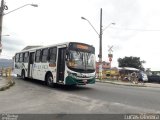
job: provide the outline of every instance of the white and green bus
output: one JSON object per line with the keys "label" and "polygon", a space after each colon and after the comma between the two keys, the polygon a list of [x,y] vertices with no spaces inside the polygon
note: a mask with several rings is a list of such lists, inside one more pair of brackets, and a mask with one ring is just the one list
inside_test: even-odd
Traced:
{"label": "white and green bus", "polygon": [[18,75],[16,76],[21,76],[23,79],[28,78],[35,79],[43,81],[45,81],[48,86],[54,86],[54,84],[73,85],[77,85],[94,84],[95,82],[95,48],[91,45],[75,42],[66,42],[68,43],[64,43],[42,47],[38,47],[26,50],[23,50],[15,54],[14,61],[14,73]]}

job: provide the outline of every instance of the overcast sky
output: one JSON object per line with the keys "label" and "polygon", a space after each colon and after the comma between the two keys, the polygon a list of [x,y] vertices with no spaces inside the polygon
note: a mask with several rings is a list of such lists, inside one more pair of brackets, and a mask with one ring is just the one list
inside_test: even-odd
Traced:
{"label": "overcast sky", "polygon": [[108,61],[108,46],[113,46],[113,57],[112,66],[118,66],[117,59],[122,58],[126,56],[132,56],[139,57],[147,62],[144,65],[145,68],[151,68],[151,70],[160,70],[160,46],[159,42],[160,38],[160,0],[5,0],[6,4],[9,9],[4,11],[6,13],[15,9],[25,4],[34,3],[40,5],[36,8],[31,6],[27,6],[4,16],[3,19],[3,35],[11,35],[9,36],[3,36],[2,39],[3,51],[0,58],[12,58],[14,54],[22,49],[28,45],[46,45],[58,43],[71,41],[88,43],[93,45],[96,49],[96,58],[98,61],[99,41],[99,37],[87,21],[81,19],[82,16],[88,19],[99,33],[100,13],[100,8],[104,9],[103,10],[103,28],[104,28],[113,22],[117,25],[110,25],[103,33],[103,61]]}

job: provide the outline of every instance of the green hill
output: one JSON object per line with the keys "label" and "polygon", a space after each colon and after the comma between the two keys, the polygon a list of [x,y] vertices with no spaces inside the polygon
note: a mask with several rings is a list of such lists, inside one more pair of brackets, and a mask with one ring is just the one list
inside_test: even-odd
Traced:
{"label": "green hill", "polygon": [[0,68],[4,67],[2,68],[11,67],[13,68],[13,60],[11,59],[0,59]]}

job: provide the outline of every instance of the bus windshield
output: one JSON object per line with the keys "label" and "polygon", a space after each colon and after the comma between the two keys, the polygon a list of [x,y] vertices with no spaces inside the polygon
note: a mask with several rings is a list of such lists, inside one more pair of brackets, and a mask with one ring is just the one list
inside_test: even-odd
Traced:
{"label": "bus windshield", "polygon": [[96,71],[95,70],[95,55],[93,53],[78,51],[70,50],[68,56],[69,54],[68,59],[69,57],[67,64],[67,66],[71,69],[75,71],[87,72],[87,73]]}

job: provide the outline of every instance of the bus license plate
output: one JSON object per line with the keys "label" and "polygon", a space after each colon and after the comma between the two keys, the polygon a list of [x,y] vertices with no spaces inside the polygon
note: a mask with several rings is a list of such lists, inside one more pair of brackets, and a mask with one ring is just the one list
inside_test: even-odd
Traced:
{"label": "bus license plate", "polygon": [[86,81],[88,80],[83,80],[84,83],[88,82]]}

